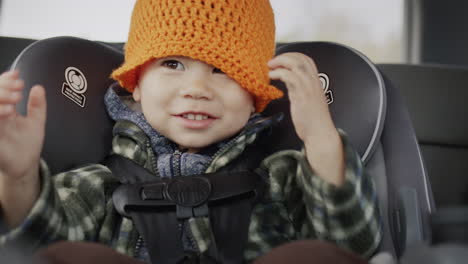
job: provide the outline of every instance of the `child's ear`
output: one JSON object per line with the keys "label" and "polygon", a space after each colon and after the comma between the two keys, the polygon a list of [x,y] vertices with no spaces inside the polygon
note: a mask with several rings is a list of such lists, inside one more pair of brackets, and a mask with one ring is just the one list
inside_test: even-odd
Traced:
{"label": "child's ear", "polygon": [[137,102],[139,102],[141,99],[141,91],[138,85],[136,86],[135,87],[132,95],[134,100]]}

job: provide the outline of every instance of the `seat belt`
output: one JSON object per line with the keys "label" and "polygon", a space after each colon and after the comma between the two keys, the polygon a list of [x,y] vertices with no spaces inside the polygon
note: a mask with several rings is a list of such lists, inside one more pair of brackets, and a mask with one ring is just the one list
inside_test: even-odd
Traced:
{"label": "seat belt", "polygon": [[[243,263],[243,254],[248,235],[251,212],[258,197],[262,197],[265,179],[262,173],[247,170],[237,171],[222,170],[215,173],[167,178],[158,177],[139,165],[134,161],[119,155],[112,155],[107,159],[106,164],[119,179],[122,184],[113,192],[113,199],[114,205],[118,212],[124,216],[132,218],[140,234],[146,243],[152,263],[239,263]],[[182,222],[191,217],[204,217],[209,217],[214,238],[205,256],[195,256],[189,252],[184,252],[182,241]]]}

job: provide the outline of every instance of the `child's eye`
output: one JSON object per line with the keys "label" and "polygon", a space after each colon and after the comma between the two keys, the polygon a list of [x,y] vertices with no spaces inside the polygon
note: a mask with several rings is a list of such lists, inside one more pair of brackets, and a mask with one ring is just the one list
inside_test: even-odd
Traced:
{"label": "child's eye", "polygon": [[224,74],[225,74],[222,70],[218,68],[214,68],[213,71],[213,73]]}
{"label": "child's eye", "polygon": [[176,60],[166,60],[162,62],[161,65],[168,68],[176,70],[183,70],[185,69],[183,64],[180,62]]}

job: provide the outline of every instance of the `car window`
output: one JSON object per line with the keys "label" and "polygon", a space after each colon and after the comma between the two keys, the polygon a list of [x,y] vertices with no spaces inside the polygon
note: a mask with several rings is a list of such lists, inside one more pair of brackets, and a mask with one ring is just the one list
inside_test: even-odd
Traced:
{"label": "car window", "polygon": [[[403,19],[404,9],[403,0],[357,0],[353,1],[333,0],[270,0],[275,11],[277,26],[277,42],[306,41],[315,41],[319,40],[332,41],[348,45],[359,50],[368,56],[375,62],[399,62],[403,60]],[[54,36],[69,35],[96,40],[115,42],[122,42],[126,39],[134,0],[42,0],[38,1],[24,0],[4,0],[0,18],[0,35],[40,39]]]}

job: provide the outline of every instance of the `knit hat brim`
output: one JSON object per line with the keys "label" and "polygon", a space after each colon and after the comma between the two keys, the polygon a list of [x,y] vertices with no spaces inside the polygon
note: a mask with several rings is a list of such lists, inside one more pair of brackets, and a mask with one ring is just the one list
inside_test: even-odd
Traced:
{"label": "knit hat brim", "polygon": [[[248,67],[243,65],[242,61],[235,60],[236,56],[220,59],[218,54],[224,54],[216,50],[226,48],[212,45],[206,45],[206,43],[182,42],[173,42],[169,43],[165,42],[154,43],[151,48],[135,50],[134,56],[130,57],[118,68],[113,72],[111,77],[118,81],[120,85],[132,93],[137,84],[142,66],[154,59],[157,59],[172,56],[184,56],[199,60],[218,68],[230,77],[239,83],[240,86],[248,91],[254,98],[256,111],[261,112],[265,109],[269,102],[282,97],[284,92],[269,84],[269,80],[258,80],[253,74],[246,71]],[[231,54],[238,51],[232,49]],[[268,71],[267,64],[264,69]],[[150,51],[158,51],[157,54]],[[181,50],[185,51],[181,55]]]}

